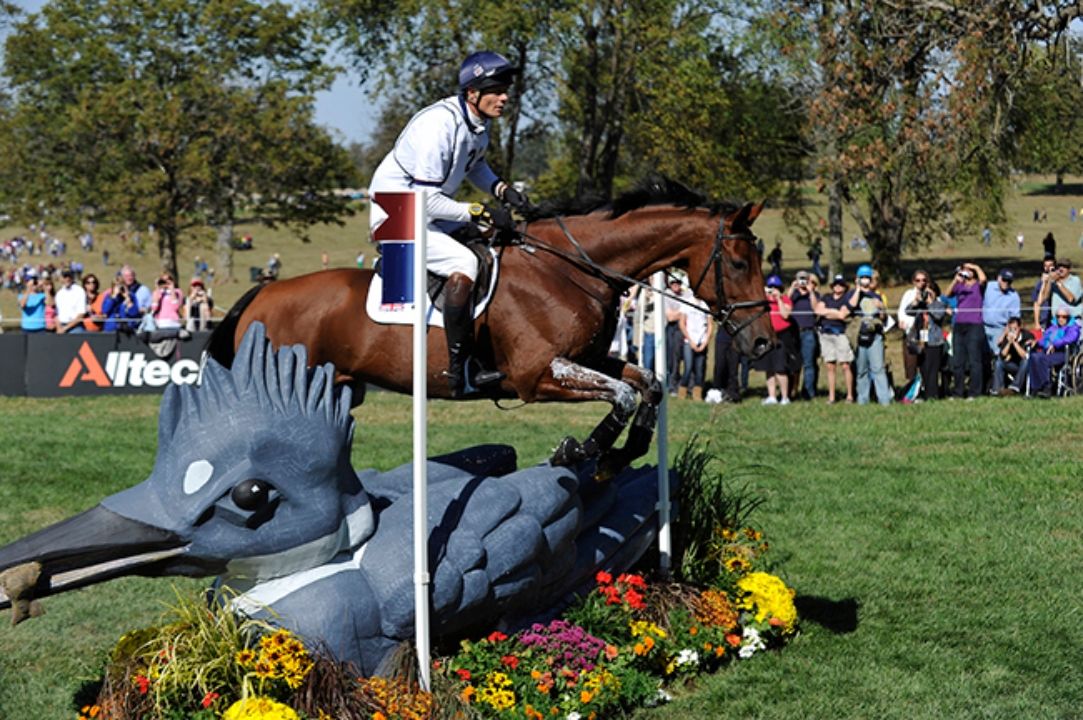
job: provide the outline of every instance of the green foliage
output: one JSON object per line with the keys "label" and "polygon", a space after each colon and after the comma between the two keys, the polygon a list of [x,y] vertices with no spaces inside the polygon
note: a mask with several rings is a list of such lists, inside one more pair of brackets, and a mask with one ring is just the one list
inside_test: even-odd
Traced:
{"label": "green foliage", "polygon": [[[712,584],[730,575],[733,569],[726,566],[727,560],[743,555],[749,562],[748,570],[758,553],[734,549],[740,544],[736,536],[747,527],[752,514],[766,499],[756,494],[748,480],[732,480],[712,468],[717,459],[706,442],[699,442],[699,435],[693,435],[672,465],[679,480],[677,499],[678,514],[676,521],[676,564],[683,580],[696,584]],[[752,477],[763,470],[754,467],[747,471]]]}
{"label": "green foliage", "polygon": [[348,157],[313,120],[313,92],[328,86],[333,73],[322,61],[323,48],[306,14],[280,2],[225,1],[54,0],[16,26],[7,39],[3,69],[15,101],[0,120],[0,146],[5,151],[0,176],[12,214],[35,220],[44,212],[75,223],[87,216],[155,227],[162,262],[176,273],[177,241],[187,228],[232,223],[244,209],[265,222],[303,225],[337,219],[345,212],[345,200],[329,192],[348,183],[351,171]]}

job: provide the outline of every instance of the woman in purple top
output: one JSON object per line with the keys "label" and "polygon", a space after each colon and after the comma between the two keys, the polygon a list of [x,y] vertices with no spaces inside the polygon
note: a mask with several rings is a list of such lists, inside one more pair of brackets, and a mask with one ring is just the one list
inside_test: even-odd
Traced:
{"label": "woman in purple top", "polygon": [[1037,345],[1031,352],[1027,365],[1031,394],[1046,398],[1051,397],[1051,371],[1067,361],[1068,349],[1080,341],[1080,326],[1073,322],[1068,310],[1060,307],[1056,314],[1056,324],[1047,329]]}
{"label": "woman in purple top", "polygon": [[[982,367],[985,338],[982,314],[982,303],[986,275],[976,263],[964,263],[956,269],[953,283],[947,295],[956,299],[952,343],[954,386],[953,395],[958,398],[964,397],[973,398],[981,393],[983,385]],[[965,378],[969,374],[969,387],[965,383]]]}

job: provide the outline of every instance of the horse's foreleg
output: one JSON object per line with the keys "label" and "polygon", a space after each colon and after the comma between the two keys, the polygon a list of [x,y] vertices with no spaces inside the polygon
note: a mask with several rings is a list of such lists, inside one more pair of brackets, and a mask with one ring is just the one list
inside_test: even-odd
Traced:
{"label": "horse's foreleg", "polygon": [[633,419],[624,445],[620,448],[604,454],[600,461],[599,468],[599,475],[614,475],[640,457],[646,454],[652,440],[657,421],[658,407],[661,402],[664,390],[652,371],[630,364],[623,369],[622,378],[639,392],[641,400]]}
{"label": "horse's foreleg", "polygon": [[568,466],[609,451],[627,425],[635,409],[635,392],[629,384],[600,372],[577,364],[562,358],[556,358],[550,363],[551,387],[547,389],[545,381],[539,387],[540,399],[569,400],[604,400],[612,404],[612,410],[591,433],[585,442],[581,443],[571,437],[565,438],[558,446],[551,460],[554,465]]}

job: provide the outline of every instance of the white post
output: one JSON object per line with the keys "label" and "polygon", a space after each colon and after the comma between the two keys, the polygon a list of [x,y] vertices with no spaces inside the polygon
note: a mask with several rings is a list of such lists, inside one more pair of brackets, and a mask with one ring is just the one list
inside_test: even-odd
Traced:
{"label": "white post", "polygon": [[422,690],[430,691],[430,618],[429,614],[430,580],[428,561],[427,496],[427,293],[427,191],[416,191],[414,199],[413,293],[415,314],[413,331],[413,497],[415,612],[415,638],[419,667],[418,679]]}
{"label": "white post", "polygon": [[652,284],[655,291],[654,333],[655,357],[655,373],[662,386],[662,399],[658,409],[656,432],[658,457],[659,533],[659,569],[664,577],[670,574],[672,562],[672,550],[670,520],[671,510],[668,459],[668,384],[667,371],[665,302],[661,292],[666,288],[664,272],[660,272],[653,275]]}

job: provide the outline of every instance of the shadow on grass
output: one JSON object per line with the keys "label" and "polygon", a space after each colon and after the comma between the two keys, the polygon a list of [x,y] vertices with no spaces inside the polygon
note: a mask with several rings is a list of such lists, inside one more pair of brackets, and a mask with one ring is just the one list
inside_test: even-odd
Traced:
{"label": "shadow on grass", "polygon": [[1075,182],[1064,182],[1059,187],[1054,183],[1044,183],[1025,186],[1024,194],[1028,196],[1053,196],[1076,195],[1083,195],[1083,183]]}
{"label": "shadow on grass", "polygon": [[102,686],[102,679],[86,680],[78,688],[73,696],[73,708],[77,711],[81,708],[95,705]]}
{"label": "shadow on grass", "polygon": [[856,599],[848,598],[841,600],[834,600],[817,596],[804,596],[800,595],[795,598],[795,605],[802,621],[807,620],[815,623],[836,634],[846,634],[856,631],[858,624],[858,609],[859,605]]}

